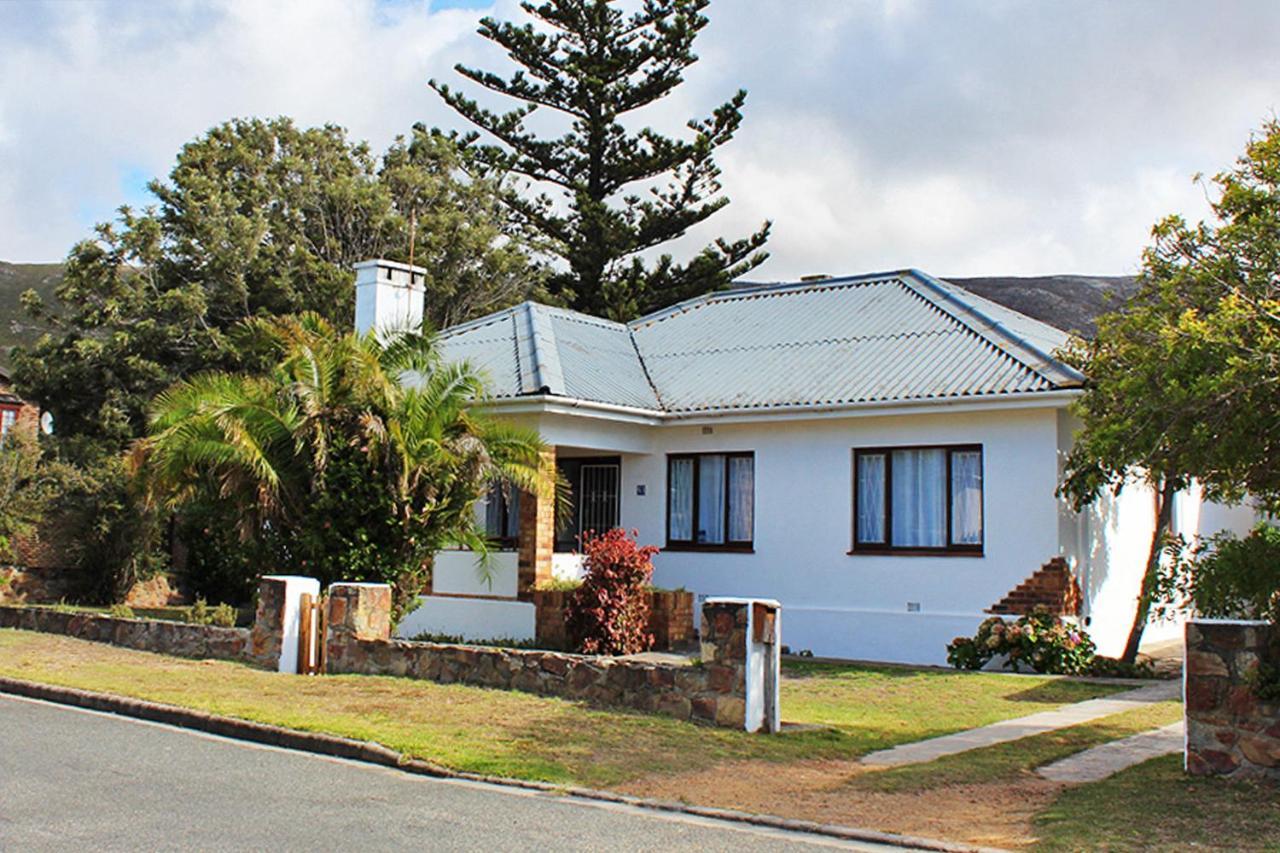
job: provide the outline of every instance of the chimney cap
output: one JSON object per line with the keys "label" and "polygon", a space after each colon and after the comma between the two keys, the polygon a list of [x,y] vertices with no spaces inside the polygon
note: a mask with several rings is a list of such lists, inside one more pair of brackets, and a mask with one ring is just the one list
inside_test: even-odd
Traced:
{"label": "chimney cap", "polygon": [[383,259],[371,259],[359,262],[353,265],[353,269],[358,270],[373,268],[386,268],[411,273],[426,274],[427,270],[419,266]]}

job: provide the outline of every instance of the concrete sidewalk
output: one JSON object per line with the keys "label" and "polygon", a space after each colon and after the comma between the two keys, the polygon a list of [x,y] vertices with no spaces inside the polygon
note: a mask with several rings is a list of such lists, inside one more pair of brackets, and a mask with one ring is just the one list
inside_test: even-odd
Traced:
{"label": "concrete sidewalk", "polygon": [[1184,729],[1182,721],[1167,726],[1100,745],[1037,769],[1037,774],[1052,781],[1070,784],[1086,783],[1099,781],[1129,767],[1163,755],[1180,752],[1184,745]]}
{"label": "concrete sidewalk", "polygon": [[1148,704],[1178,699],[1181,687],[1177,681],[1158,683],[1106,697],[1072,704],[1056,710],[1038,713],[932,739],[906,744],[869,754],[861,760],[866,766],[891,767],[928,762],[942,757],[1088,722]]}

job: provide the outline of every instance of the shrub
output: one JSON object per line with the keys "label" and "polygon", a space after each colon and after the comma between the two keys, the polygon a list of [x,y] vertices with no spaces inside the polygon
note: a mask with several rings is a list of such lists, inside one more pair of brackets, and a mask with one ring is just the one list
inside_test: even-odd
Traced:
{"label": "shrub", "polygon": [[109,609],[109,616],[116,618],[124,618],[131,619],[135,618],[135,613],[127,604],[119,603],[115,603]]}
{"label": "shrub", "polygon": [[1170,569],[1164,575],[1163,597],[1168,607],[1191,609],[1203,616],[1218,618],[1247,618],[1280,622],[1280,529],[1266,522],[1258,524],[1243,540],[1225,531],[1207,539],[1188,552],[1182,542],[1173,543],[1167,551],[1171,558]]}
{"label": "shrub", "polygon": [[1038,673],[1055,674],[1087,674],[1095,659],[1095,644],[1084,631],[1066,623],[1043,607],[1038,607],[1011,624],[999,617],[993,617],[984,621],[973,638],[958,637],[948,645],[948,661],[957,668],[975,670],[981,668],[998,655],[1007,655],[1006,669],[1015,670],[1025,664]]}
{"label": "shrub", "polygon": [[556,578],[551,578],[538,581],[535,588],[540,591],[549,591],[572,592],[578,589],[582,584],[582,579],[574,579]]}
{"label": "shrub", "polygon": [[653,636],[647,632],[649,605],[645,590],[652,576],[652,556],[660,550],[654,546],[637,546],[634,530],[630,536],[620,527],[599,535],[586,533],[582,540],[585,574],[583,581],[570,599],[566,613],[566,631],[571,648],[589,654],[633,654],[645,651],[653,644]]}

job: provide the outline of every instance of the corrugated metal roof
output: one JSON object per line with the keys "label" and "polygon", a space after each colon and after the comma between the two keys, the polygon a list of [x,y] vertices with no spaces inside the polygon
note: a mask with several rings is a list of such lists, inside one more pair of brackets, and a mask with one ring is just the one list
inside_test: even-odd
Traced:
{"label": "corrugated metal roof", "polygon": [[1048,391],[1079,385],[1080,375],[1051,357],[1068,336],[1054,328],[915,270],[809,282],[747,286],[698,297],[625,325],[531,302],[445,331],[441,342],[447,358],[469,360],[488,374],[495,397],[543,394],[671,413],[686,413],[994,396]]}

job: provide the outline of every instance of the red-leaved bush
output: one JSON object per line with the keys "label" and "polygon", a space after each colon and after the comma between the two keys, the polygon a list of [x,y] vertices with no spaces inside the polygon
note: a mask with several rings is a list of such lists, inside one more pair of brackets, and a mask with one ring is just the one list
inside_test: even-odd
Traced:
{"label": "red-leaved bush", "polygon": [[565,618],[566,632],[571,648],[586,654],[633,654],[649,650],[654,638],[648,632],[649,604],[645,591],[653,572],[651,557],[660,550],[655,546],[637,546],[635,530],[630,535],[620,527],[600,535],[585,533],[582,540],[585,574],[583,582],[570,599]]}

